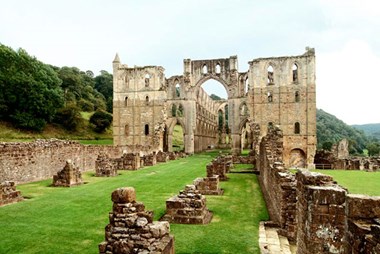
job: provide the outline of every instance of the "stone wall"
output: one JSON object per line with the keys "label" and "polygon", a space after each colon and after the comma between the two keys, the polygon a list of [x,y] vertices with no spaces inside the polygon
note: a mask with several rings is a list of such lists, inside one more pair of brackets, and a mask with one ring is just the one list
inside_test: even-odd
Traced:
{"label": "stone wall", "polygon": [[24,199],[23,198],[21,195],[21,192],[16,190],[16,186],[14,182],[9,181],[5,181],[0,183],[0,206],[12,203],[18,202]]}
{"label": "stone wall", "polygon": [[153,212],[145,210],[144,204],[136,201],[136,194],[134,188],[130,187],[123,188],[120,188],[114,191],[111,196],[113,203],[112,212],[109,213],[109,223],[105,228],[105,241],[99,244],[99,253],[104,254],[117,253],[141,253],[174,254],[174,237],[170,235],[170,226],[168,222],[153,222]]}
{"label": "stone wall", "polygon": [[[256,166],[260,171],[259,180],[269,213],[271,221],[280,228],[278,233],[286,236],[297,243],[297,253],[301,254],[324,253],[380,253],[380,197],[371,197],[360,195],[351,195],[334,181],[332,177],[306,170],[298,170],[296,177],[285,168],[283,162],[282,132],[278,127],[270,128],[268,133],[260,142],[258,151],[255,156]],[[343,161],[348,159],[339,159]]]}
{"label": "stone wall", "polygon": [[305,171],[298,171],[296,175],[297,183],[297,225],[298,229],[297,234],[297,253],[303,254],[326,253],[346,253],[345,247],[346,239],[345,223],[346,221],[345,211],[346,207],[345,202],[347,191],[333,181],[332,177],[318,173]]}
{"label": "stone wall", "polygon": [[380,253],[380,197],[371,197],[363,195],[356,195],[350,194],[346,196],[347,216],[346,230],[347,234],[347,244],[348,242],[347,251],[349,253]]}
{"label": "stone wall", "polygon": [[272,128],[269,132],[268,135],[263,138],[260,144],[260,149],[257,161],[257,166],[259,170],[260,174],[259,180],[261,187],[267,206],[271,220],[280,227],[280,232],[291,240],[295,241],[297,228],[296,221],[296,204],[297,200],[296,193],[296,184],[294,175],[284,168],[282,161],[282,133],[280,129],[276,128]]}
{"label": "stone wall", "polygon": [[67,160],[70,160],[83,171],[95,170],[95,162],[99,153],[104,153],[113,158],[121,157],[123,150],[128,150],[128,147],[95,145],[81,145],[79,142],[58,140],[53,139],[51,140],[38,140],[33,142],[17,143],[19,142],[0,143],[0,182],[7,181],[13,181],[19,183],[31,182],[50,178],[63,168]]}

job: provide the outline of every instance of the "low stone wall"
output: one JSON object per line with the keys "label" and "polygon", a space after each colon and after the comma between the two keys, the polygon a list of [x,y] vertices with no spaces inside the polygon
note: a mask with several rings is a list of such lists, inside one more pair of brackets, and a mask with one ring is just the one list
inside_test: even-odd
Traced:
{"label": "low stone wall", "polygon": [[253,165],[255,162],[255,157],[250,155],[251,156],[242,156],[238,155],[234,155],[233,154],[232,159],[233,164],[248,164]]}
{"label": "low stone wall", "polygon": [[292,241],[296,240],[297,229],[296,216],[297,210],[296,206],[297,200],[295,176],[285,169],[282,162],[282,132],[278,129],[272,128],[267,136],[263,138],[260,144],[258,157],[256,165],[260,172],[259,181],[267,206],[270,218],[280,229],[280,233],[287,237]]}
{"label": "low stone wall", "polygon": [[298,224],[297,239],[297,253],[309,254],[320,253],[346,253],[345,249],[346,237],[345,225],[346,221],[345,211],[346,207],[345,202],[347,191],[333,181],[332,177],[317,173],[311,173],[307,171],[298,171],[296,175],[297,183],[297,220]]}
{"label": "low stone wall", "polygon": [[227,174],[232,166],[232,160],[231,156],[219,156],[211,161],[206,167],[207,173],[207,177],[213,177],[214,175],[218,175],[221,182],[222,181],[226,181],[228,178]]}
{"label": "low stone wall", "polygon": [[171,223],[186,224],[207,224],[211,221],[212,217],[212,213],[207,209],[206,202],[206,198],[196,189],[194,185],[187,185],[184,190],[180,191],[180,194],[170,198],[166,202],[166,211],[165,215],[160,219]]}
{"label": "low stone wall", "polygon": [[113,203],[112,212],[109,213],[109,223],[105,228],[105,241],[99,244],[99,254],[120,253],[141,253],[174,254],[174,237],[170,235],[170,226],[168,222],[153,222],[153,212],[145,210],[144,204],[140,202],[136,202],[136,194],[134,188],[130,187],[123,188],[120,188],[114,191],[111,196]]}
{"label": "low stone wall", "polygon": [[71,162],[71,160],[67,160],[65,165],[63,169],[53,176],[53,186],[58,187],[69,187],[83,184],[83,182],[80,169]]}
{"label": "low stone wall", "polygon": [[121,157],[124,151],[127,147],[116,146],[88,145],[82,145],[77,142],[51,139],[53,140],[38,140],[33,142],[17,143],[19,142],[0,143],[0,182],[7,181],[13,181],[17,183],[23,183],[47,179],[52,177],[65,166],[65,161],[70,160],[83,171],[95,170],[95,162],[99,153],[104,153],[113,158]]}
{"label": "low stone wall", "polygon": [[371,197],[363,195],[356,195],[350,194],[346,196],[347,216],[347,222],[346,226],[347,238],[347,253],[380,253],[380,197]]}
{"label": "low stone wall", "polygon": [[203,195],[223,195],[223,189],[220,189],[219,186],[219,177],[220,176],[216,175],[211,177],[207,177],[199,178],[195,179],[193,183],[196,189],[197,190]]}
{"label": "low stone wall", "polygon": [[112,177],[117,175],[117,170],[118,160],[112,159],[106,154],[100,154],[96,160],[95,167],[95,175],[99,177]]}
{"label": "low stone wall", "polygon": [[0,183],[0,206],[21,201],[24,198],[21,196],[21,192],[16,190],[16,186],[14,182],[9,181],[5,181],[5,182]]}

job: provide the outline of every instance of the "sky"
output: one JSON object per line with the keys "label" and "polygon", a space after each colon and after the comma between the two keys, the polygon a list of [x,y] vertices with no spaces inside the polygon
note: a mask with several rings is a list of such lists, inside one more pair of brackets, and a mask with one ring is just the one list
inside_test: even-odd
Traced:
{"label": "sky", "polygon": [[379,103],[380,81],[376,79],[380,66],[380,2],[376,0],[234,0],[156,0],[67,0],[63,1],[41,0],[0,0],[0,43],[15,49],[22,48],[42,62],[58,66],[74,66],[84,71],[91,70],[98,76],[100,70],[112,71],[112,62],[117,52],[122,63],[131,66],[157,65],[165,67],[165,77],[183,74],[183,59],[202,59],[225,58],[234,55],[238,56],[240,73],[248,70],[248,61],[261,57],[300,55],[305,52],[305,47],[315,48],[316,60],[317,108],[334,115],[348,124],[380,123]]}

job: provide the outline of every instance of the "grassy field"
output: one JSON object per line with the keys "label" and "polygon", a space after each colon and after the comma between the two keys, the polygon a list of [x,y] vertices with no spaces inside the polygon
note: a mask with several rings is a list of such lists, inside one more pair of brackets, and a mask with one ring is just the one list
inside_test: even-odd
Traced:
{"label": "grassy field", "polygon": [[[137,193],[137,200],[143,202],[148,210],[153,210],[157,221],[164,213],[166,199],[177,194],[187,184],[191,184],[196,177],[205,176],[206,171],[205,167],[217,153],[205,153],[135,171],[120,171],[120,176],[109,178],[94,177],[92,172],[83,173],[86,184],[70,188],[50,188],[51,180],[42,181],[18,186],[18,188],[27,199],[22,202],[0,207],[0,226],[1,230],[0,253],[98,253],[97,246],[104,239],[104,228],[108,222],[108,214],[112,206],[110,195],[115,188],[126,186],[133,186]],[[221,186],[225,191],[224,196],[207,196],[207,205],[214,215],[212,222],[207,225],[185,225],[171,224],[171,232],[175,237],[175,243],[176,253],[258,253],[258,221],[269,219],[259,187],[256,176],[252,174],[229,174],[229,181],[221,182]]]}
{"label": "grassy field", "polygon": [[369,172],[354,170],[315,170],[320,173],[332,176],[340,185],[348,189],[349,193],[358,194],[363,194],[375,196],[380,196],[380,172]]}

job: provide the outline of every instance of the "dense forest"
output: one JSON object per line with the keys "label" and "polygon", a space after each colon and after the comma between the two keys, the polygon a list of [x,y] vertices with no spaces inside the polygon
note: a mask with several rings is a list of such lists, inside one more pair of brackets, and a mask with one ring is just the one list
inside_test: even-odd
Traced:
{"label": "dense forest", "polygon": [[367,124],[357,125],[353,125],[351,126],[357,129],[361,130],[367,135],[378,140],[380,140],[380,123],[375,123],[371,124]]}
{"label": "dense forest", "polygon": [[[97,77],[92,71],[82,71],[75,67],[58,67],[43,63],[30,55],[23,49],[14,50],[0,43],[0,121],[5,121],[20,129],[42,132],[47,124],[54,124],[73,132],[83,124],[82,112],[91,112],[90,124],[92,129],[97,132],[103,132],[112,124],[112,103],[113,89],[112,85],[113,79],[112,74],[102,70]],[[342,121],[320,109],[317,112],[317,129],[318,149],[330,149],[333,144],[344,138],[349,140],[351,154],[363,154],[363,151],[367,151],[369,155],[378,154],[380,150],[379,138],[380,134],[379,124],[353,127],[347,125]],[[215,100],[220,100],[221,98],[213,94],[210,96]]]}
{"label": "dense forest", "polygon": [[112,75],[102,70],[100,75],[95,77],[93,71],[82,71],[75,67],[57,67],[46,64],[29,55],[25,50],[19,49],[16,51],[11,48],[1,44],[0,45],[0,120],[12,123],[15,127],[26,130],[42,131],[48,123],[55,123],[68,130],[74,131],[81,125],[82,121],[80,112],[91,112],[95,111],[90,120],[95,131],[102,132],[112,123]]}

